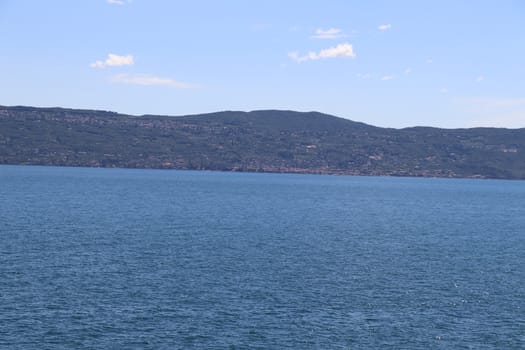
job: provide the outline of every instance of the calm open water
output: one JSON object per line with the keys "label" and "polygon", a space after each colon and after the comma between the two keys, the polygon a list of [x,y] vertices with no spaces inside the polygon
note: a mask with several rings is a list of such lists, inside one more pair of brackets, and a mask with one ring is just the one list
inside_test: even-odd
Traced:
{"label": "calm open water", "polygon": [[178,171],[0,166],[0,347],[8,349],[213,349],[267,348],[272,349],[525,349],[525,181],[505,181],[228,173]]}

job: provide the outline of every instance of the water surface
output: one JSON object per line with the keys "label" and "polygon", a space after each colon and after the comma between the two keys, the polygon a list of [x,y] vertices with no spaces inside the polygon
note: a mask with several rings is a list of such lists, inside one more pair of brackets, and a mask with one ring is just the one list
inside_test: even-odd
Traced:
{"label": "water surface", "polygon": [[399,349],[524,349],[525,340],[525,182],[509,181],[227,173],[179,171],[0,166],[0,348],[18,349],[124,348],[129,349],[207,349],[211,348],[338,349],[394,348]]}

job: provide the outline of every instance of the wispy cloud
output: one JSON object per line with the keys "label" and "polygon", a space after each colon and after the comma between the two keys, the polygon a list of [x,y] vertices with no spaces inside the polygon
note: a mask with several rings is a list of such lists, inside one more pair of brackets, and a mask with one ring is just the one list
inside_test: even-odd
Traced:
{"label": "wispy cloud", "polygon": [[433,63],[433,59],[432,58],[428,58],[426,61],[427,64],[432,64]]}
{"label": "wispy cloud", "polygon": [[465,115],[470,115],[471,119],[467,124],[471,127],[477,126],[494,127],[525,128],[525,98],[500,98],[478,97],[472,98],[465,98],[457,100]]}
{"label": "wispy cloud", "polygon": [[446,94],[450,91],[446,88],[442,88],[438,91],[442,94]]}
{"label": "wispy cloud", "polygon": [[485,78],[485,77],[481,75],[476,78],[476,82],[480,82],[484,80]]}
{"label": "wispy cloud", "polygon": [[503,114],[495,115],[491,117],[486,117],[477,119],[473,119],[467,122],[468,127],[490,127],[513,128],[525,128],[525,119],[523,116],[524,111],[515,111],[507,114]]}
{"label": "wispy cloud", "polygon": [[332,47],[316,52],[311,51],[304,55],[300,55],[296,52],[289,52],[288,57],[297,62],[302,62],[310,60],[317,60],[329,58],[355,58],[356,56],[353,50],[353,46],[348,43],[345,43]]}
{"label": "wispy cloud", "polygon": [[386,76],[382,76],[380,80],[385,81],[391,80],[395,79],[395,76],[391,75],[384,75]]}
{"label": "wispy cloud", "polygon": [[133,55],[124,55],[108,54],[108,56],[105,61],[99,60],[89,65],[94,68],[104,68],[110,66],[120,66],[133,65],[134,63],[134,59]]}
{"label": "wispy cloud", "polygon": [[382,24],[377,27],[377,29],[381,31],[385,31],[388,30],[392,28],[391,24]]}
{"label": "wispy cloud", "polygon": [[131,2],[131,0],[107,0],[107,3],[113,5],[124,5],[126,3]]}
{"label": "wispy cloud", "polygon": [[255,32],[263,32],[269,30],[267,29],[271,29],[272,25],[270,23],[264,22],[256,22],[258,23],[253,23],[249,29]]}
{"label": "wispy cloud", "polygon": [[341,29],[333,28],[327,29],[325,30],[321,28],[320,28],[316,30],[315,34],[311,36],[311,38],[316,39],[335,39],[339,38],[343,36],[342,31]]}
{"label": "wispy cloud", "polygon": [[358,72],[357,77],[364,80],[369,80],[373,78],[372,74],[368,73],[359,73]]}
{"label": "wispy cloud", "polygon": [[151,75],[143,74],[119,74],[112,77],[111,81],[115,83],[120,83],[136,85],[153,86],[166,86],[178,88],[193,88],[198,87],[197,85],[184,82],[181,82],[171,78],[161,77]]}
{"label": "wispy cloud", "polygon": [[[463,99],[462,102],[470,106],[472,111],[486,111],[487,108],[512,108],[516,107],[525,108],[525,98],[486,98],[482,97],[480,98],[475,98]],[[525,114],[524,116],[524,122],[525,120]]]}
{"label": "wispy cloud", "polygon": [[412,68],[409,67],[407,68],[402,72],[405,74],[410,74],[412,72]]}

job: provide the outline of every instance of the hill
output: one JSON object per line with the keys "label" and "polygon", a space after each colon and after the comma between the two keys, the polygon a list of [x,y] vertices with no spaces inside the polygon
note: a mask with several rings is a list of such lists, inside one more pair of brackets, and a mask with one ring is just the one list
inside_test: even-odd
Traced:
{"label": "hill", "polygon": [[0,164],[27,164],[40,165],[217,170],[370,175],[464,177],[525,179],[525,129],[476,128],[472,129],[445,129],[422,127],[399,129],[380,128],[316,112],[301,112],[270,110],[246,112],[229,111],[189,116],[134,116],[102,111],[56,108],[0,107]]}

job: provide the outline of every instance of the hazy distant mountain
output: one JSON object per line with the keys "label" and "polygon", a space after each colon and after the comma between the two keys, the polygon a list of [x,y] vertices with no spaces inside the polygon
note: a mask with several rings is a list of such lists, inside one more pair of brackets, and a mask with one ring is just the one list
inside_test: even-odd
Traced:
{"label": "hazy distant mountain", "polygon": [[227,111],[207,114],[175,117],[146,115],[132,116],[103,111],[54,108],[0,107],[0,164],[20,164],[76,166],[191,169],[368,175],[468,177],[525,179],[525,129],[476,128],[472,129],[443,129],[424,127],[400,129],[380,128],[316,112],[301,112],[270,110],[247,112]]}

